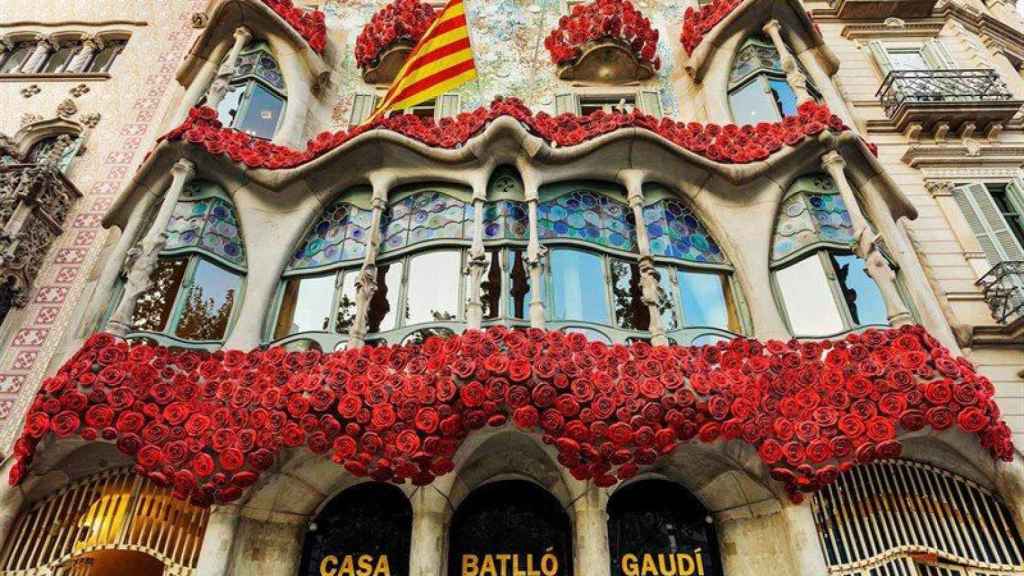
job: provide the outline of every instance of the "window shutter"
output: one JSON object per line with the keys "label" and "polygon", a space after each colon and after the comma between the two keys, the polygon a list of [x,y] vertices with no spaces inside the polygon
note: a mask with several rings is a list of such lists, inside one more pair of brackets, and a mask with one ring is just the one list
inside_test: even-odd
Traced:
{"label": "window shutter", "polygon": [[353,101],[350,119],[350,127],[358,126],[371,116],[377,101],[377,97],[372,94],[356,94]]}
{"label": "window shutter", "polygon": [[1017,176],[1014,180],[1007,185],[1007,197],[1020,222],[1021,227],[1024,228],[1024,176]]}
{"label": "window shutter", "polygon": [[580,114],[579,102],[578,95],[571,93],[556,95],[555,100],[555,114],[560,115],[565,113],[576,114]]}
{"label": "window shutter", "polygon": [[943,43],[937,38],[927,40],[923,49],[922,54],[931,67],[938,70],[947,69],[955,69],[958,67],[955,61]]}
{"label": "window shutter", "polygon": [[887,76],[892,71],[893,66],[886,49],[883,43],[878,40],[873,40],[868,42],[868,47],[882,74],[883,78]]}
{"label": "window shutter", "polygon": [[1003,261],[1024,259],[1024,252],[1016,240],[985,185],[978,182],[957,187],[953,191],[953,195],[991,264],[995,265]]}
{"label": "window shutter", "polygon": [[663,113],[660,96],[660,92],[656,91],[639,91],[637,98],[638,107],[641,111],[649,115],[657,117],[661,117]]}
{"label": "window shutter", "polygon": [[436,119],[447,117],[454,117],[461,113],[461,98],[459,94],[443,94],[438,99],[436,109]]}

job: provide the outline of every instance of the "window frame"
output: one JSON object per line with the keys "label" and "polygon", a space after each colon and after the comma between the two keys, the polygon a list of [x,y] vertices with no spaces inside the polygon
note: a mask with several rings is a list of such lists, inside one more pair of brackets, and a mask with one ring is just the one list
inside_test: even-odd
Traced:
{"label": "window frame", "polygon": [[[726,77],[726,98],[729,110],[734,122],[741,123],[737,118],[737,114],[734,108],[733,96],[754,83],[760,83],[765,95],[771,98],[771,104],[776,113],[776,119],[760,119],[756,121],[743,121],[742,124],[755,124],[759,122],[781,122],[786,116],[781,104],[775,97],[771,84],[772,79],[785,84],[793,92],[797,107],[801,104],[793,88],[789,83],[786,71],[757,66],[746,75],[735,80],[731,80],[731,73],[736,68],[738,55],[750,44],[756,44],[765,48],[769,48],[777,54],[781,62],[783,55],[779,54],[773,42],[756,34],[752,34],[742,41],[732,57],[729,68],[729,73]],[[806,88],[812,99],[819,102],[823,99],[821,92],[814,83],[813,79],[787,45],[787,50],[806,80]]]}
{"label": "window frame", "polygon": [[[270,44],[262,40],[253,39],[239,54],[239,58],[252,53],[264,52],[273,60],[281,74],[282,81],[285,85],[283,90],[278,89],[262,78],[253,71],[240,76],[233,76],[229,81],[226,93],[237,87],[241,87],[241,95],[238,101],[238,107],[234,115],[229,122],[224,123],[224,127],[243,132],[256,139],[267,141],[273,141],[284,121],[288,111],[289,101],[287,90],[287,80],[277,58],[274,54]],[[247,117],[253,98],[254,89],[257,84],[273,96],[281,101],[279,116],[270,137],[259,136],[244,130],[240,125],[241,121]],[[206,98],[205,94],[198,104],[205,104]],[[111,63],[117,58],[116,54]]]}
{"label": "window frame", "polygon": [[93,69],[94,64],[100,53],[107,49],[108,46],[105,46],[101,49],[94,52],[89,61],[83,68],[83,72],[94,74],[109,74],[112,67],[124,51],[128,43],[128,38],[110,38],[102,40],[106,43],[110,43],[116,47],[113,54],[110,59],[102,69],[97,70]]}
{"label": "window frame", "polygon": [[30,40],[21,40],[14,43],[11,50],[4,51],[4,55],[0,62],[0,69],[14,58],[20,48],[28,48],[19,62],[11,70],[0,73],[0,75],[20,75],[24,73],[19,70],[32,55],[34,51],[34,47],[37,43]]}
{"label": "window frame", "polygon": [[[130,325],[126,339],[153,339],[158,343],[177,347],[216,350],[226,341],[238,319],[244,301],[248,279],[247,255],[245,267],[237,265],[204,249],[193,246],[184,246],[178,248],[161,250],[157,257],[158,262],[166,259],[183,258],[187,260],[186,267],[176,292],[168,315],[163,327],[158,331],[136,329]],[[195,273],[201,260],[237,277],[239,282],[236,295],[223,337],[216,340],[189,340],[176,335],[177,329],[187,297],[195,283]],[[205,183],[196,194],[179,198],[179,202],[195,202],[213,198],[225,199],[237,215],[237,206],[216,182],[195,177],[188,184]],[[123,298],[126,278],[122,272],[108,311],[102,318],[102,325],[106,325]],[[139,241],[147,234],[160,207],[158,202],[146,219],[146,225],[140,229]],[[239,235],[244,247],[244,235],[239,218]],[[134,317],[129,321],[134,325]]]}

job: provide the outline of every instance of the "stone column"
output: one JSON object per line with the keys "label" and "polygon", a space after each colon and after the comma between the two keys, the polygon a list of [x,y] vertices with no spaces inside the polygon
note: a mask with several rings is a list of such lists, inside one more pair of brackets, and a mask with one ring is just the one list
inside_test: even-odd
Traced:
{"label": "stone column", "polygon": [[78,52],[72,58],[67,68],[67,72],[77,73],[84,72],[86,68],[91,62],[95,53],[103,48],[101,39],[94,37],[89,37],[84,39]]}
{"label": "stone column", "polygon": [[529,267],[531,298],[529,305],[529,316],[531,327],[544,328],[545,324],[545,314],[542,290],[545,262],[547,255],[547,249],[540,244],[538,222],[538,204],[539,200],[538,191],[535,185],[531,183],[525,190],[525,198],[528,204],[529,234],[526,261]]}
{"label": "stone column", "polygon": [[485,184],[475,186],[473,199],[474,207],[473,235],[471,247],[468,252],[467,268],[464,273],[469,277],[469,292],[466,307],[466,316],[468,328],[473,329],[481,329],[483,318],[483,308],[481,282],[488,263],[487,254],[483,244],[483,215],[487,189]]}
{"label": "stone column", "polygon": [[611,571],[608,535],[607,492],[590,484],[585,493],[573,502],[576,536],[576,563],[574,573],[589,576],[610,576]]}
{"label": "stone column", "polygon": [[181,158],[171,169],[172,181],[163,197],[161,205],[150,228],[140,243],[128,252],[125,264],[126,276],[124,293],[118,306],[108,322],[107,331],[118,336],[125,336],[130,330],[137,299],[152,286],[151,276],[158,264],[158,256],[165,246],[167,238],[166,228],[185,186],[195,173],[194,163]]}
{"label": "stone column", "polygon": [[628,201],[636,223],[636,234],[639,269],[641,276],[640,280],[643,303],[648,307],[650,320],[648,330],[651,335],[651,343],[656,346],[669,345],[665,328],[662,322],[661,311],[660,277],[651,254],[649,237],[643,213],[644,199],[643,188],[643,174],[635,170],[624,170],[620,176],[628,192]]}
{"label": "stone column", "polygon": [[810,498],[799,504],[788,503],[783,506],[782,514],[785,519],[793,562],[794,574],[806,575],[829,574],[813,515]]}
{"label": "stone column", "polygon": [[377,289],[377,272],[376,260],[381,242],[381,229],[384,211],[387,207],[387,199],[391,181],[371,176],[373,187],[372,207],[373,211],[367,249],[363,264],[355,284],[356,288],[356,309],[353,322],[349,334],[349,347],[360,347],[364,345],[368,329],[368,319],[370,303]]}
{"label": "stone column", "polygon": [[252,38],[252,34],[249,29],[244,26],[239,26],[234,33],[234,43],[227,57],[220,67],[209,88],[205,105],[212,108],[217,108],[227,92],[231,80],[234,74],[238,59],[242,50]]}
{"label": "stone column", "polygon": [[23,73],[36,73],[41,69],[51,51],[55,49],[55,44],[47,37],[43,36],[39,36],[37,42],[35,50],[20,66],[19,71]]}
{"label": "stone column", "polygon": [[895,272],[881,252],[879,246],[880,236],[873,232],[863,214],[858,200],[845,174],[845,161],[838,152],[833,150],[822,156],[822,165],[828,171],[838,188],[852,220],[856,245],[854,249],[855,254],[865,262],[867,274],[873,279],[878,286],[884,302],[890,324],[896,326],[913,323],[913,319],[897,289]]}
{"label": "stone column", "polygon": [[763,30],[771,39],[780,56],[782,66],[787,75],[787,80],[797,96],[798,104],[812,99],[807,88],[807,78],[801,70],[781,35],[779,22],[773,19],[764,25]]}
{"label": "stone column", "polygon": [[16,458],[9,457],[0,470],[0,547],[5,545],[15,524],[24,502],[24,496],[21,486],[11,486],[7,480],[11,469],[16,463]]}
{"label": "stone column", "polygon": [[226,576],[228,572],[232,547],[239,523],[239,515],[240,511],[237,506],[215,506],[211,508],[197,563],[196,576]]}
{"label": "stone column", "polygon": [[439,576],[444,565],[444,550],[445,526],[449,502],[446,497],[433,486],[425,486],[417,489],[411,496],[411,501],[413,516],[411,538],[409,576]]}

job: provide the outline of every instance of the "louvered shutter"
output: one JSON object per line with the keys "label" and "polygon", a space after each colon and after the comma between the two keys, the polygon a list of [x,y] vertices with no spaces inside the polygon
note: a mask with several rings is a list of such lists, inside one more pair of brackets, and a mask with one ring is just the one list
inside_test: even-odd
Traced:
{"label": "louvered shutter", "polygon": [[1004,261],[1024,260],[1024,251],[1017,241],[985,185],[978,182],[957,187],[953,191],[953,195],[992,266]]}
{"label": "louvered shutter", "polygon": [[883,78],[887,76],[893,70],[893,66],[886,49],[883,43],[878,40],[873,40],[868,42],[868,47],[882,74]]}
{"label": "louvered shutter", "polygon": [[353,101],[350,119],[350,127],[358,126],[368,119],[372,113],[376,104],[377,98],[374,94],[356,94]]}
{"label": "louvered shutter", "polygon": [[956,69],[958,66],[950,53],[940,39],[930,39],[925,43],[922,55],[932,68],[937,70],[948,69]]}
{"label": "louvered shutter", "polygon": [[580,114],[578,95],[571,93],[564,94],[556,95],[555,100],[555,114],[558,115],[566,113],[575,114]]}
{"label": "louvered shutter", "polygon": [[454,117],[461,113],[461,98],[459,94],[443,94],[438,99],[436,109],[436,119],[447,117]]}
{"label": "louvered shutter", "polygon": [[[1024,219],[1024,176],[1019,176],[1007,185],[1007,196],[1011,205],[1019,218]],[[1024,220],[1022,220],[1021,225],[1024,229]]]}
{"label": "louvered shutter", "polygon": [[660,96],[660,92],[656,91],[640,91],[637,96],[637,101],[639,109],[646,114],[657,117],[661,117],[663,113]]}

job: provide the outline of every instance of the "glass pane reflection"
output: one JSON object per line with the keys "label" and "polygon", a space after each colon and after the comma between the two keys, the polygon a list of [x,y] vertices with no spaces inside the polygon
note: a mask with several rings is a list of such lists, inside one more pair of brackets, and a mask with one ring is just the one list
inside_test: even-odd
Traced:
{"label": "glass pane reflection", "polygon": [[238,114],[242,99],[245,93],[247,84],[237,84],[229,87],[227,92],[217,107],[218,120],[226,127],[232,127]]}
{"label": "glass pane reflection", "polygon": [[351,270],[346,272],[342,272],[343,276],[341,284],[341,290],[338,296],[338,302],[336,312],[336,320],[335,331],[342,334],[348,333],[352,326],[355,320],[356,308],[356,281],[359,275],[359,270]]}
{"label": "glass pane reflection", "polygon": [[770,79],[769,84],[776,103],[783,116],[793,116],[797,115],[797,97],[794,91],[787,81],[778,79]]}
{"label": "glass pane reflection", "polygon": [[623,328],[635,330],[648,330],[650,323],[650,312],[647,306],[642,300],[639,268],[636,262],[631,262],[612,257],[609,261],[612,278],[612,292],[615,316],[617,325]]}
{"label": "glass pane reflection", "polygon": [[689,327],[700,326],[714,327],[726,330],[735,330],[737,324],[734,304],[728,286],[728,280],[721,274],[680,270],[678,275],[685,325]]}
{"label": "glass pane reflection", "polygon": [[283,100],[259,84],[253,82],[250,96],[245,115],[236,127],[240,130],[248,133],[257,138],[271,139],[274,135],[284,104]]}
{"label": "glass pane reflection", "polygon": [[181,314],[175,334],[179,337],[191,340],[220,340],[225,336],[241,281],[238,275],[203,259],[198,259],[187,298],[182,305]]}
{"label": "glass pane reflection", "polygon": [[759,122],[775,122],[780,120],[779,114],[774,101],[765,83],[764,78],[759,76],[755,80],[732,92],[729,96],[731,106],[736,124],[755,124]]}
{"label": "glass pane reflection", "polygon": [[775,275],[779,290],[793,333],[800,336],[825,336],[837,333],[845,328],[821,261],[817,255],[813,255],[778,271]]}
{"label": "glass pane reflection", "polygon": [[310,331],[324,331],[328,329],[330,316],[330,307],[335,285],[335,275],[314,277],[298,278],[289,279],[285,286],[275,337],[280,338],[293,334]]}
{"label": "glass pane reflection", "polygon": [[377,289],[371,299],[368,317],[368,331],[372,333],[387,331],[393,329],[396,325],[397,311],[399,307],[399,302],[403,265],[401,261],[397,261],[378,265]]}
{"label": "glass pane reflection", "polygon": [[132,319],[132,327],[136,330],[159,332],[164,329],[170,316],[183,279],[188,262],[188,258],[160,258],[156,268],[150,277],[151,283],[151,288],[138,297]]}
{"label": "glass pane reflection", "polygon": [[887,315],[883,299],[876,283],[866,272],[864,261],[852,254],[831,254],[833,264],[854,324],[858,325],[881,324],[888,324]]}
{"label": "glass pane reflection", "polygon": [[436,251],[415,256],[410,259],[407,292],[406,319],[408,325],[423,323],[455,320],[458,314],[459,300],[459,282],[461,278],[461,253],[457,251]]}
{"label": "glass pane reflection", "polygon": [[606,283],[602,258],[594,254],[578,250],[564,249],[556,249],[551,252],[552,307],[550,316],[554,320],[578,320],[606,324],[610,323],[605,287]]}

